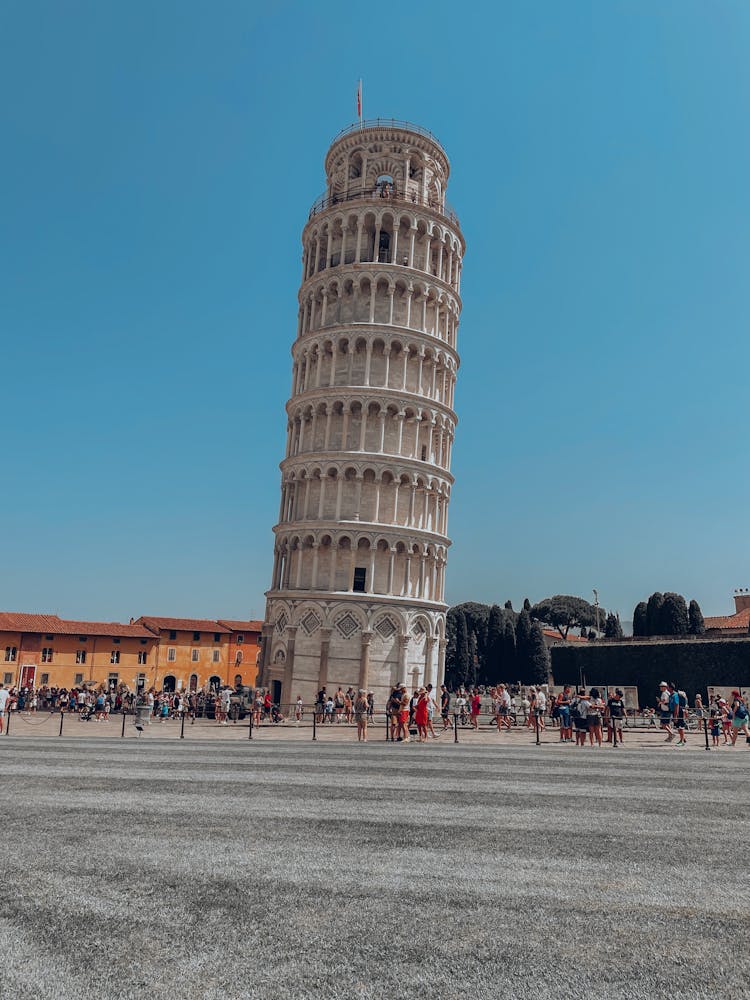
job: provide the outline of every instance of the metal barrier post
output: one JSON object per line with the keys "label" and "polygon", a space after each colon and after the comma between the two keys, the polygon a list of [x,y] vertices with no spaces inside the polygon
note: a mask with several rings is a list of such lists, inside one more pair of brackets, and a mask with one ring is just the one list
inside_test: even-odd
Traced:
{"label": "metal barrier post", "polygon": [[9,708],[7,713],[6,726],[5,732],[6,736],[9,735],[10,723],[12,713]]}
{"label": "metal barrier post", "polygon": [[313,733],[312,737],[313,741],[317,741],[317,733],[316,728],[317,724],[316,721],[317,713],[313,712]]}
{"label": "metal barrier post", "polygon": [[617,719],[610,716],[610,722],[612,726],[612,742],[613,748],[617,748],[618,744],[617,739],[617,729],[616,727]]}
{"label": "metal barrier post", "polygon": [[122,726],[121,737],[123,737],[124,739],[125,734],[126,718],[126,714],[123,707],[122,718]]}
{"label": "metal barrier post", "polygon": [[539,717],[539,712],[535,707],[534,712],[535,721],[536,739],[536,745],[540,745],[540,740]]}
{"label": "metal barrier post", "polygon": [[253,717],[252,710],[249,717],[249,735],[248,740],[252,740],[253,721]]}
{"label": "metal barrier post", "polygon": [[180,739],[184,739],[185,714],[184,711],[181,714],[181,722]]}
{"label": "metal barrier post", "polygon": [[61,713],[60,718],[59,736],[62,736],[63,730],[63,726],[65,715],[62,711]]}
{"label": "metal barrier post", "polygon": [[454,743],[459,743],[458,734],[458,715],[454,711]]}
{"label": "metal barrier post", "polygon": [[705,716],[703,720],[704,725],[705,743],[705,750],[710,750],[709,742],[708,727],[708,721]]}

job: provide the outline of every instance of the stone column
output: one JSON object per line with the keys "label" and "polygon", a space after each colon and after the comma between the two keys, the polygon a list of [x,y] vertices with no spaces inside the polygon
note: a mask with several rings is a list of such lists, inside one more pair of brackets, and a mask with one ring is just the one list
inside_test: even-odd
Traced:
{"label": "stone column", "polygon": [[437,672],[436,687],[439,687],[444,683],[445,671],[446,641],[442,638],[439,642],[438,663]]}
{"label": "stone column", "polygon": [[436,686],[436,682],[433,658],[434,638],[427,636],[425,644],[425,657],[424,680],[425,687],[429,683],[433,685],[433,694]]}
{"label": "stone column", "polygon": [[359,689],[368,690],[369,678],[370,644],[373,633],[368,631],[364,631],[361,636],[361,650],[359,680]]}
{"label": "stone column", "polygon": [[286,632],[288,636],[286,658],[285,666],[282,685],[281,700],[282,704],[291,704],[293,700],[292,688],[293,678],[295,647],[295,639],[297,630],[297,626],[287,626]]}
{"label": "stone column", "polygon": [[398,665],[400,681],[406,683],[406,669],[408,649],[410,640],[408,635],[399,637],[399,667]]}
{"label": "stone column", "polygon": [[268,678],[270,663],[273,629],[273,623],[264,623],[262,627],[261,640],[261,657],[259,675],[257,679],[258,685],[262,687],[268,687]]}
{"label": "stone column", "polygon": [[330,645],[330,640],[332,632],[332,628],[321,628],[320,663],[319,667],[318,688],[319,690],[327,685],[328,665]]}

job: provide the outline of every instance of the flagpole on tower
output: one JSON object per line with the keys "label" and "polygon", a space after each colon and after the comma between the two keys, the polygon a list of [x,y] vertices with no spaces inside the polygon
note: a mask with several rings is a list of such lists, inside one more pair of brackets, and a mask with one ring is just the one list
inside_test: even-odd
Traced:
{"label": "flagpole on tower", "polygon": [[358,83],[357,94],[357,110],[358,120],[361,128],[363,125],[363,112],[362,89],[362,80],[360,79]]}

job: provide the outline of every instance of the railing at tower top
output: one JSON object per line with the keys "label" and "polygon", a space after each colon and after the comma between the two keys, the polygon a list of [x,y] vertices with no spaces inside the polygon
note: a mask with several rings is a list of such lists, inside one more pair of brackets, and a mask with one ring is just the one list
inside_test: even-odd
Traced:
{"label": "railing at tower top", "polygon": [[366,189],[362,187],[351,189],[344,193],[325,193],[315,201],[309,212],[309,219],[313,218],[318,213],[333,206],[353,201],[368,200],[380,202],[392,202],[410,205],[418,205],[427,207],[431,210],[447,217],[460,230],[460,221],[455,211],[446,200],[442,202],[431,195],[424,197],[417,191],[400,192],[392,185],[385,185],[379,184],[372,188]]}
{"label": "railing at tower top", "polygon": [[332,141],[332,144],[347,135],[360,132],[369,129],[379,129],[386,128],[407,130],[426,138],[438,145],[441,150],[445,152],[442,145],[435,135],[423,127],[410,122],[396,119],[376,118],[352,123],[338,132]]}

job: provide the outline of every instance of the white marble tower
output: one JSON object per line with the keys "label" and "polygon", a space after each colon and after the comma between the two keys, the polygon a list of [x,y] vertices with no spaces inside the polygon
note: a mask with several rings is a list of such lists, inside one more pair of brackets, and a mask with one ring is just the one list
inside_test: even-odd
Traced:
{"label": "white marble tower", "polygon": [[263,628],[260,683],[271,687],[274,699],[288,705],[300,693],[308,704],[320,687],[367,687],[380,705],[394,682],[440,684],[444,671],[446,606],[444,600],[451,453],[455,427],[454,390],[459,359],[456,348],[464,242],[456,215],[444,200],[450,164],[439,142],[425,129],[403,122],[377,119],[348,127],[335,138],[325,158],[326,192],[313,206],[302,235],[303,262],[290,398],[286,406],[288,436],[282,474],[280,515],[275,529],[274,569]]}

